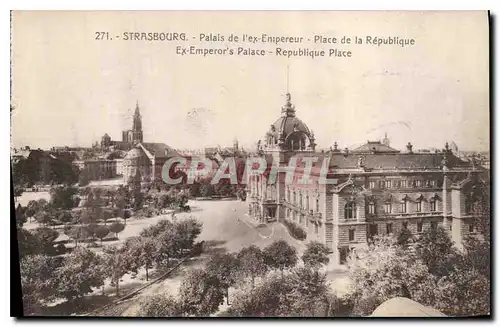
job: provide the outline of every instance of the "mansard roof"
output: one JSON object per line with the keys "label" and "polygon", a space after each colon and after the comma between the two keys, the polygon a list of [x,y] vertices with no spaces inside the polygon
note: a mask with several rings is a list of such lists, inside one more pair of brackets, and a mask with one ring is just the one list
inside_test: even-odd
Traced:
{"label": "mansard roof", "polygon": [[379,141],[366,141],[368,142],[352,150],[351,151],[351,152],[356,153],[399,153],[400,151],[382,143]]}
{"label": "mansard roof", "polygon": [[164,143],[140,143],[144,148],[146,150],[153,156],[156,158],[167,158],[176,156],[180,156],[180,155],[176,150]]}
{"label": "mansard roof", "polygon": [[[360,155],[351,153],[347,155],[341,153],[331,154],[330,165],[330,169],[341,168],[357,168],[360,158],[362,158],[364,168],[369,169],[441,169],[443,159],[445,155],[444,153],[395,153],[389,154],[373,153]],[[471,165],[448,152],[447,157],[449,167],[468,167]]]}

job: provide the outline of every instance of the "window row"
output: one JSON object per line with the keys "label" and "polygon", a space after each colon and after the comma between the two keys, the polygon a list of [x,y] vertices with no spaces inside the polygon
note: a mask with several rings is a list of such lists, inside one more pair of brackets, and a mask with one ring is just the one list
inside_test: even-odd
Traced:
{"label": "window row", "polygon": [[[404,200],[399,204],[400,208],[399,213],[409,213],[409,200]],[[432,198],[429,202],[428,211],[433,212],[438,211],[438,207],[437,203],[438,201]],[[368,203],[368,211],[367,209],[368,214],[373,215],[377,213],[375,201],[374,203],[373,201]],[[392,203],[384,203],[383,209],[383,213],[393,213],[393,208]],[[414,202],[415,204],[414,208],[414,212],[423,212],[422,200],[417,200],[419,201]]]}
{"label": "window row", "polygon": [[369,189],[382,188],[409,188],[432,187],[437,187],[438,185],[437,180],[382,180],[378,181],[369,181]]}
{"label": "window row", "polygon": [[[344,211],[344,219],[357,219],[357,206],[354,201],[350,201],[345,204]],[[399,213],[409,213],[409,200],[403,200],[399,205]],[[376,206],[375,202],[372,201],[368,203],[367,212],[369,215],[373,215],[377,214]],[[429,202],[428,210],[431,212],[436,212],[438,208],[437,201],[438,200],[432,199]],[[382,213],[393,213],[393,207],[392,203],[388,202],[384,204]],[[415,203],[415,212],[423,212],[422,207],[422,201],[420,200]]]}
{"label": "window row", "polygon": [[[297,194],[297,192],[293,191],[293,193],[289,190],[287,190],[287,195],[286,200],[302,209],[304,209],[308,211],[310,210],[310,205],[311,203],[309,195],[305,195],[305,204],[304,202],[304,198],[302,194],[301,193]],[[319,198],[315,198],[315,212],[319,212],[320,207],[319,202]]]}
{"label": "window row", "polygon": [[[379,229],[379,225],[377,224],[373,224],[369,225],[369,235],[372,237],[379,234],[378,233]],[[385,226],[385,230],[386,234],[392,234],[393,232],[393,223],[386,223]],[[423,231],[423,222],[417,222],[416,225],[416,229],[417,233],[422,233]],[[437,229],[438,223],[436,222],[430,222],[430,228],[433,230]],[[408,222],[403,222],[402,225],[402,229],[407,231],[408,227]]]}

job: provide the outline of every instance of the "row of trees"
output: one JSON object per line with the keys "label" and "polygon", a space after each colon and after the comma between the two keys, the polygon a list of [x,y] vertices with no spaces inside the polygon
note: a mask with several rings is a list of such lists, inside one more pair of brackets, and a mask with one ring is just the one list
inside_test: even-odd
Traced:
{"label": "row of trees", "polygon": [[[315,242],[309,243],[302,257],[304,267],[296,267],[299,260],[296,250],[283,240],[274,242],[262,250],[255,246],[245,247],[237,253],[214,254],[203,269],[194,269],[189,272],[181,284],[178,297],[162,294],[147,298],[141,302],[137,315],[158,317],[167,316],[207,316],[212,315],[218,311],[225,298],[227,303],[231,302],[230,308],[221,315],[230,316],[283,316],[311,314],[315,316],[320,313],[316,304],[321,303],[325,309],[332,296],[329,292],[325,274],[319,272],[320,266],[328,262],[328,251],[322,244]],[[231,301],[229,298],[229,290],[232,286],[238,290]]]}
{"label": "row of trees", "polygon": [[70,302],[77,302],[85,295],[104,285],[104,281],[108,279],[116,288],[115,293],[118,297],[120,281],[124,275],[128,273],[137,274],[140,269],[145,269],[147,281],[149,277],[149,271],[154,267],[168,267],[171,259],[184,257],[193,250],[196,238],[201,231],[202,224],[193,218],[187,218],[176,222],[163,221],[143,231],[140,236],[127,239],[122,246],[110,246],[103,248],[103,254],[97,254],[84,247],[78,246],[69,254],[65,256],[50,256],[46,254],[30,253],[23,249],[19,249],[22,255],[21,264],[21,277],[25,314],[31,314],[40,312],[44,306],[57,299],[65,299]]}

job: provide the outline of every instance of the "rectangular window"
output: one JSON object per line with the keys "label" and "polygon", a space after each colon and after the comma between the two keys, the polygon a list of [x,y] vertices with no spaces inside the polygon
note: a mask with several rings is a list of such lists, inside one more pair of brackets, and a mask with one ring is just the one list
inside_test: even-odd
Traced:
{"label": "rectangular window", "polygon": [[469,233],[473,233],[474,231],[474,224],[470,223],[472,224],[469,224]]}
{"label": "rectangular window", "polygon": [[384,207],[385,213],[391,213],[392,211],[392,207],[390,203],[386,203]]}
{"label": "rectangular window", "polygon": [[391,188],[392,186],[392,181],[390,180],[386,180],[385,183],[385,188]]}
{"label": "rectangular window", "polygon": [[373,203],[369,203],[368,206],[368,213],[372,215],[375,214],[375,204]]}
{"label": "rectangular window", "polygon": [[407,213],[407,202],[405,201],[404,200],[401,204],[401,212],[403,213]]}
{"label": "rectangular window", "polygon": [[421,201],[417,201],[419,202],[416,202],[416,212],[421,212],[422,210],[422,205]]}
{"label": "rectangular window", "polygon": [[349,229],[349,241],[354,241],[355,235],[355,230],[353,229]]}
{"label": "rectangular window", "polygon": [[407,188],[407,180],[401,180],[400,183],[400,187],[403,188]]}
{"label": "rectangular window", "polygon": [[377,235],[378,233],[378,226],[377,224],[373,224],[369,226],[370,234],[372,236]]}
{"label": "rectangular window", "polygon": [[402,224],[402,228],[406,230],[408,227],[408,222],[403,222]]}
{"label": "rectangular window", "polygon": [[431,201],[430,204],[430,211],[433,212],[437,211],[437,207],[436,203],[438,203],[434,200],[435,201]]}
{"label": "rectangular window", "polygon": [[388,223],[386,226],[387,234],[392,234],[392,223]]}
{"label": "rectangular window", "polygon": [[423,223],[421,222],[417,222],[417,232],[420,233],[422,232],[423,228]]}
{"label": "rectangular window", "polygon": [[437,228],[437,222],[431,222],[431,228],[432,230],[436,230]]}
{"label": "rectangular window", "polygon": [[374,189],[376,186],[376,185],[375,181],[370,181],[369,183],[369,187],[370,189]]}
{"label": "rectangular window", "polygon": [[430,182],[430,186],[433,187],[437,187],[437,181],[435,180],[431,180]]}
{"label": "rectangular window", "polygon": [[319,233],[319,227],[317,223],[315,225],[315,234],[318,235]]}

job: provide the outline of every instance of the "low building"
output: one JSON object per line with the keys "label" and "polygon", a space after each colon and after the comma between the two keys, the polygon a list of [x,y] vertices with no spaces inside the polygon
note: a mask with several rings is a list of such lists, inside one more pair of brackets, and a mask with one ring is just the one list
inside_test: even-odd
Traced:
{"label": "low building", "polygon": [[163,143],[139,143],[127,153],[122,162],[122,167],[124,182],[128,183],[133,180],[137,174],[139,174],[143,182],[162,181],[162,176],[163,166],[168,159],[179,156],[179,154],[171,147]]}
{"label": "low building", "polygon": [[73,165],[75,165],[81,172],[85,172],[90,180],[101,180],[114,178],[118,175],[117,170],[117,160],[97,159],[89,159],[85,160],[77,160],[73,161]]}

